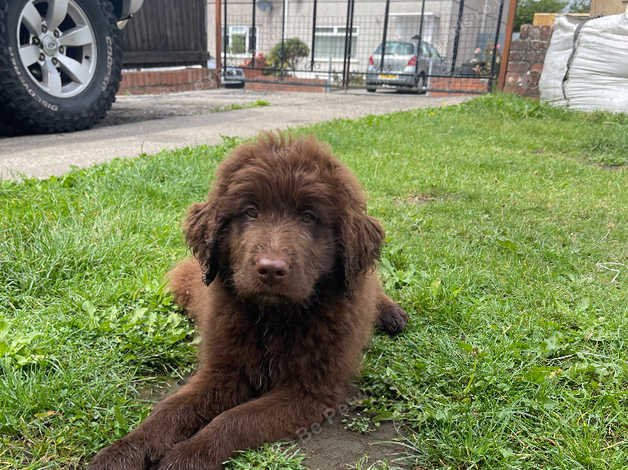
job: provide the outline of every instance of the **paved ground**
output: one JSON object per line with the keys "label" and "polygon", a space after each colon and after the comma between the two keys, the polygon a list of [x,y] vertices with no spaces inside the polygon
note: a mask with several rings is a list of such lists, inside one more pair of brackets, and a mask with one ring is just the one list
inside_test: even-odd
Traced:
{"label": "paved ground", "polygon": [[[144,153],[155,153],[161,150],[204,144],[218,144],[223,136],[253,136],[264,130],[283,129],[339,118],[353,118],[370,114],[379,114],[416,108],[458,103],[464,99],[460,97],[430,97],[385,91],[374,94],[361,91],[322,93],[253,92],[238,90],[208,90],[195,92],[163,95],[133,96],[120,96],[105,120],[94,129],[70,134],[27,136],[9,136],[8,131],[0,128],[0,178],[14,178],[23,175],[40,178],[64,173],[73,166],[86,167],[118,157],[132,157]],[[233,104],[247,104],[260,99],[269,102],[271,106],[216,113],[219,108]]]}

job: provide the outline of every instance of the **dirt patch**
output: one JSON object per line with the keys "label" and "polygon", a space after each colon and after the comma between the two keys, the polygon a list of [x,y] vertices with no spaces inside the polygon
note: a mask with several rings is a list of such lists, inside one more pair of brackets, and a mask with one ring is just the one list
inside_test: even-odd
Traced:
{"label": "dirt patch", "polygon": [[[394,461],[403,455],[405,448],[393,441],[403,436],[395,425],[389,422],[381,423],[379,428],[370,423],[371,431],[365,433],[349,430],[346,423],[356,419],[361,420],[366,419],[353,407],[345,414],[332,416],[319,426],[313,426],[304,437],[296,442],[306,456],[302,464],[311,470],[336,470],[367,469],[378,462],[383,462],[389,466],[382,467],[390,470],[411,468]],[[151,386],[140,388],[138,395],[140,399],[151,403],[155,403],[176,392],[186,381],[169,378],[164,378]],[[360,393],[357,388],[353,388],[349,395],[354,396]]]}
{"label": "dirt patch", "polygon": [[626,164],[610,165],[602,164],[597,166],[605,170],[612,171],[618,171],[622,170],[626,168]]}
{"label": "dirt patch", "polygon": [[146,385],[138,387],[138,398],[142,401],[154,404],[160,401],[179,390],[185,383],[185,379],[177,379],[170,377],[158,377],[156,381],[147,386]]}
{"label": "dirt patch", "polygon": [[[393,462],[403,454],[403,447],[392,441],[401,436],[393,423],[383,423],[374,431],[364,434],[346,429],[341,418],[322,425],[318,434],[312,433],[310,438],[298,442],[299,446],[307,456],[302,463],[311,470],[329,470],[366,469],[377,462],[385,462],[389,466],[383,468],[409,468]],[[353,413],[348,413],[344,418],[350,418]]]}
{"label": "dirt patch", "polygon": [[393,198],[393,204],[398,205],[420,205],[429,203],[434,201],[438,199],[442,199],[444,196],[428,193],[413,195],[403,198]]}

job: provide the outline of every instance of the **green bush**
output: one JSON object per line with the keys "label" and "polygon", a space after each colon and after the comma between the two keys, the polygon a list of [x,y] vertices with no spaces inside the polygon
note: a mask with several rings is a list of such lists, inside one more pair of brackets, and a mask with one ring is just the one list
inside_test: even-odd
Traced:
{"label": "green bush", "polygon": [[308,56],[310,52],[309,47],[302,41],[298,38],[290,38],[285,40],[282,47],[282,43],[280,42],[275,45],[268,56],[267,61],[270,67],[277,72],[281,70],[295,70],[299,59]]}

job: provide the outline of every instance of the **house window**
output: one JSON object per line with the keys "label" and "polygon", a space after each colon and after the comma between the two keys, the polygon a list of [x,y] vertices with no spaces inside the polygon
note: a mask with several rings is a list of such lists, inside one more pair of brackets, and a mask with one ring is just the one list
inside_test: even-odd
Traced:
{"label": "house window", "polygon": [[248,26],[228,26],[228,39],[227,54],[236,56],[243,55],[248,55],[254,52],[250,50],[255,47],[250,42],[255,39],[251,33],[253,29]]}
{"label": "house window", "polygon": [[[320,60],[331,59],[343,59],[345,52],[346,26],[322,26],[315,29],[315,59]],[[359,31],[358,27],[353,27],[352,33],[351,50],[351,56],[355,58],[356,54]]]}

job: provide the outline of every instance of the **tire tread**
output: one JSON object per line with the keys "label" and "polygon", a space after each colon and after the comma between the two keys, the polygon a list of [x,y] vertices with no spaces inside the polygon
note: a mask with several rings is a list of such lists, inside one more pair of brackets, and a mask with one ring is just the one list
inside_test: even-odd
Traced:
{"label": "tire tread", "polygon": [[122,54],[120,33],[117,27],[113,5],[110,0],[95,0],[99,5],[107,21],[111,38],[114,58],[111,73],[111,79],[106,88],[88,108],[78,112],[71,112],[60,110],[53,113],[49,112],[38,103],[33,100],[15,75],[9,56],[8,2],[0,2],[0,119],[5,125],[30,133],[46,133],[69,132],[90,128],[103,118],[112,106],[121,82]]}

